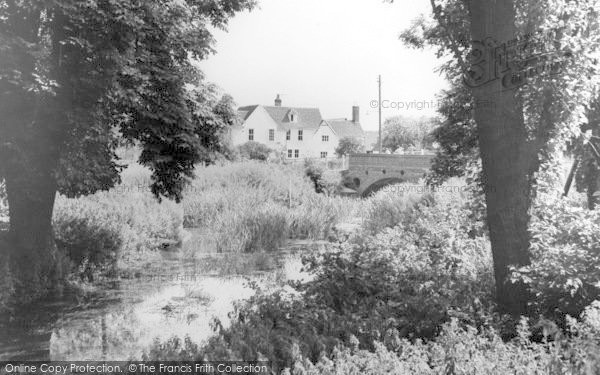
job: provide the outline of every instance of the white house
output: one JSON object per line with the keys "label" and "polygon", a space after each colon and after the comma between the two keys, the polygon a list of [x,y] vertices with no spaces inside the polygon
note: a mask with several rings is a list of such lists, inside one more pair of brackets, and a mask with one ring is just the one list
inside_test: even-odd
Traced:
{"label": "white house", "polygon": [[253,105],[239,108],[240,125],[234,126],[231,131],[232,143],[236,146],[252,141],[262,143],[273,149],[283,151],[288,159],[313,158],[331,158],[336,156],[335,151],[340,139],[349,136],[357,138],[364,143],[365,135],[359,121],[359,107],[353,107],[353,115],[352,120],[342,119],[324,120],[318,108],[306,108],[284,107],[278,94],[274,106]]}

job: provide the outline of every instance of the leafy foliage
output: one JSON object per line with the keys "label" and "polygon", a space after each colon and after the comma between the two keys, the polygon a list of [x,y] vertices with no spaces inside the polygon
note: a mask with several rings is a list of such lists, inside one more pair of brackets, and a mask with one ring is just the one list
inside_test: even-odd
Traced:
{"label": "leafy foliage", "polygon": [[[420,341],[412,343],[405,340],[398,341],[394,350],[387,350],[383,344],[377,344],[374,352],[359,349],[350,341],[345,348],[336,349],[330,357],[323,357],[314,364],[298,352],[295,362],[290,372],[287,370],[281,374],[312,375],[326,374],[331,375],[358,374],[376,375],[385,374],[413,374],[417,375],[450,374],[488,374],[492,375],[513,374],[531,374],[542,373],[551,375],[568,374],[588,375],[600,371],[600,344],[597,339],[597,323],[591,320],[582,325],[571,321],[572,336],[550,336],[548,341],[541,343],[533,343],[529,341],[530,330],[527,321],[523,321],[519,329],[520,335],[517,339],[504,343],[494,330],[485,329],[480,332],[471,327],[464,328],[456,321],[448,322],[435,342],[424,343]],[[598,314],[598,308],[589,307],[589,315]]]}
{"label": "leafy foliage", "polygon": [[542,314],[564,325],[566,315],[579,316],[587,305],[600,298],[600,225],[600,211],[590,211],[573,199],[563,199],[544,194],[538,201],[531,227],[532,238],[531,247],[533,258],[531,265],[517,270],[515,276],[526,282],[536,297],[531,302],[535,314]]}
{"label": "leafy foliage", "polygon": [[432,137],[439,146],[438,150],[432,164],[431,172],[428,177],[430,184],[439,185],[449,178],[466,176],[479,159],[478,148],[478,135],[476,125],[472,117],[475,104],[471,99],[470,95],[464,88],[459,86],[442,94],[442,105],[437,109],[445,120],[442,124],[433,130]]}
{"label": "leafy foliage", "polygon": [[325,183],[323,180],[323,175],[324,171],[320,166],[313,162],[308,159],[305,163],[305,174],[312,182],[314,184],[315,192],[320,193],[324,193],[326,189]]}
{"label": "leafy foliage", "polygon": [[351,137],[345,137],[340,139],[335,151],[338,156],[348,155],[358,153],[364,152],[364,146],[358,139]]}
{"label": "leafy foliage", "polygon": [[[531,327],[525,319],[513,332],[512,323],[496,313],[492,292],[493,278],[489,244],[481,216],[474,215],[471,190],[439,189],[422,195],[394,193],[394,189],[385,190],[366,201],[360,212],[364,215],[362,228],[324,251],[307,255],[304,266],[313,276],[303,283],[296,283],[275,292],[259,289],[254,297],[237,305],[227,329],[219,320],[214,322],[216,336],[200,347],[188,341],[183,343],[176,339],[153,344],[148,359],[209,360],[270,360],[282,374],[414,373],[418,374],[455,373],[564,373],[585,374],[597,372],[599,367],[600,306],[590,286],[598,280],[598,218],[579,201],[555,201],[544,195],[535,207],[532,229],[534,263],[518,271],[537,295],[535,310],[547,317],[557,318],[564,330],[559,329],[554,322],[541,320]],[[581,323],[565,317],[565,312],[580,317]]]}
{"label": "leafy foliage", "polygon": [[[192,66],[190,58],[202,59],[212,52],[213,39],[209,27],[225,27],[228,19],[238,12],[253,7],[253,0],[221,0],[217,1],[117,2],[108,1],[80,2],[65,1],[43,2],[4,2],[0,8],[0,41],[3,46],[0,76],[0,92],[3,96],[0,153],[13,156],[2,159],[3,169],[8,172],[33,162],[33,156],[45,159],[46,166],[55,173],[61,191],[70,196],[92,193],[118,184],[120,166],[114,161],[118,135],[129,141],[139,140],[143,150],[139,161],[153,171],[153,193],[180,200],[184,182],[192,176],[194,162],[210,159],[209,153],[219,148],[218,134],[235,119],[230,97],[216,98],[211,88],[202,82],[202,75]],[[31,127],[24,125],[38,121],[42,126]]]}
{"label": "leafy foliage", "polygon": [[254,359],[264,356],[275,363],[277,368],[289,367],[300,354],[314,361],[355,336],[361,347],[373,349],[374,342],[382,340],[391,348],[401,338],[434,338],[451,316],[458,316],[464,321],[476,325],[485,324],[485,312],[489,310],[491,275],[489,249],[485,238],[470,238],[464,228],[470,226],[467,212],[460,209],[460,203],[440,199],[438,206],[425,202],[407,204],[397,226],[383,230],[371,237],[364,233],[353,237],[353,241],[330,246],[328,250],[306,258],[306,268],[315,276],[304,284],[295,284],[292,291],[284,291],[259,293],[249,301],[238,306],[230,328],[221,330],[216,322],[219,335],[210,340],[206,347],[197,353],[198,358],[213,359],[221,358]]}
{"label": "leafy foliage", "polygon": [[431,148],[432,140],[431,134],[434,128],[435,124],[433,119],[424,117],[418,118],[409,118],[401,116],[395,116],[386,120],[383,126],[383,147],[389,151],[394,152],[401,148],[414,148],[418,149]]}

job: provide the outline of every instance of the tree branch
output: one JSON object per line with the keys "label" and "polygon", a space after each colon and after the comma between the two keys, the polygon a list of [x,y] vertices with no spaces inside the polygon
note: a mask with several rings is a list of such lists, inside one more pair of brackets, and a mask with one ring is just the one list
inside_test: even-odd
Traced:
{"label": "tree branch", "polygon": [[434,17],[447,36],[449,41],[450,48],[454,54],[457,61],[464,73],[466,73],[470,70],[468,65],[464,60],[462,54],[459,49],[458,43],[457,43],[449,29],[445,23],[440,11],[440,8],[436,5],[435,0],[430,0]]}

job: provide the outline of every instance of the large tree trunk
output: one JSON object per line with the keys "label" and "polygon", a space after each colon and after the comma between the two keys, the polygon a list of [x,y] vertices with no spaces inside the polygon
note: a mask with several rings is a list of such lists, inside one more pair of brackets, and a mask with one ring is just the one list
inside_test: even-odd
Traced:
{"label": "large tree trunk", "polygon": [[16,279],[16,296],[20,303],[45,295],[58,284],[62,276],[60,258],[57,253],[52,226],[52,214],[57,189],[53,174],[41,168],[32,167],[22,170],[19,174],[15,171],[5,176],[10,215],[10,227],[9,236],[11,248],[9,254],[11,265],[11,272]]}
{"label": "large tree trunk", "polygon": [[492,247],[497,297],[500,309],[516,316],[526,313],[529,294],[524,285],[509,283],[510,266],[522,266],[530,263],[528,225],[530,220],[529,211],[531,199],[530,192],[531,153],[528,149],[527,136],[521,105],[513,90],[504,86],[501,73],[507,73],[505,55],[495,47],[514,38],[516,34],[514,6],[512,0],[472,0],[471,5],[471,31],[475,49],[483,55],[474,55],[475,59],[474,71],[481,73],[472,89],[476,104],[474,116],[478,127],[480,150],[482,161],[489,230]]}

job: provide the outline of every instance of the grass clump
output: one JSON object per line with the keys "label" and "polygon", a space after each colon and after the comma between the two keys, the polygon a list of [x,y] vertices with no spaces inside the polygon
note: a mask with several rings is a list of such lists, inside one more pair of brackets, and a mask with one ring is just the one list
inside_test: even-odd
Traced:
{"label": "grass clump", "polygon": [[99,192],[89,196],[73,199],[59,196],[56,201],[53,218],[53,222],[57,244],[60,250],[67,254],[80,274],[90,279],[94,273],[122,268],[135,268],[148,261],[157,249],[180,242],[183,235],[182,225],[183,215],[181,207],[170,201],[159,203],[149,190],[149,171],[136,165],[123,174],[123,183],[107,192]]}
{"label": "grass clump", "polygon": [[304,174],[302,168],[278,164],[269,164],[254,162],[245,162],[220,166],[212,166],[197,171],[197,178],[185,194],[184,204],[184,226],[191,228],[202,228],[208,233],[213,233],[217,239],[217,250],[225,252],[244,252],[271,251],[276,249],[289,239],[325,239],[334,225],[350,216],[355,206],[354,202],[349,199],[338,198],[316,193],[314,185]]}

